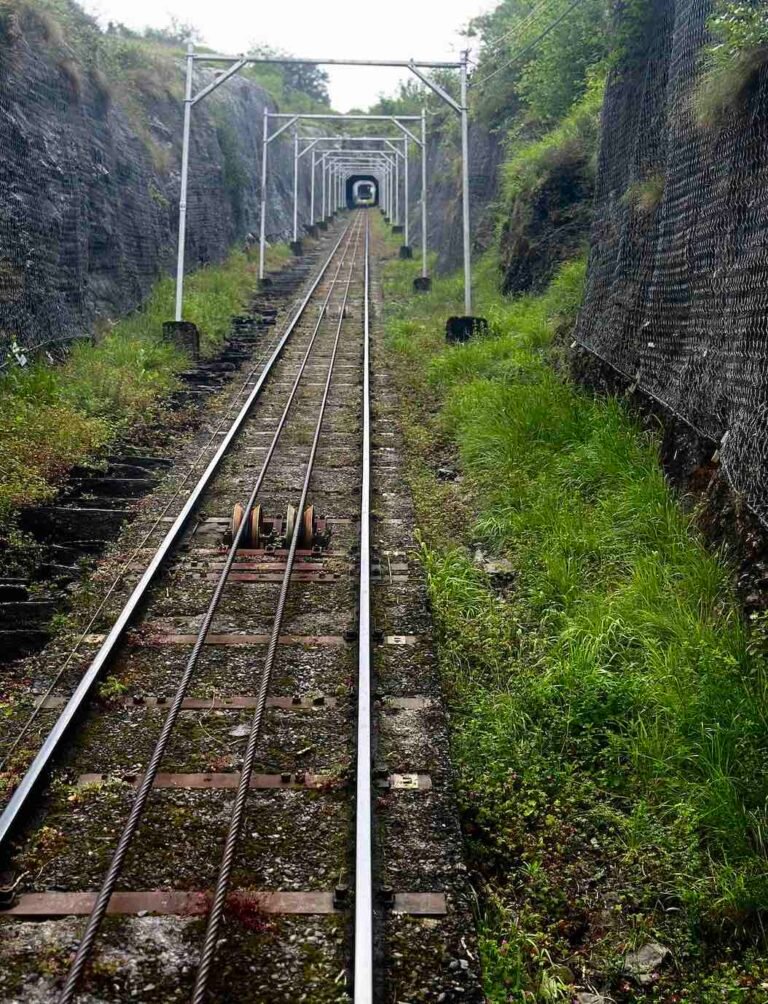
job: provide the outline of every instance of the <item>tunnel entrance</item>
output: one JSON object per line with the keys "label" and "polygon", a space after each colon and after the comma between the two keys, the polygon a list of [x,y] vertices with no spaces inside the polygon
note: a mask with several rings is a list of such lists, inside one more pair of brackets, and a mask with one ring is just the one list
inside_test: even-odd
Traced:
{"label": "tunnel entrance", "polygon": [[349,209],[361,206],[377,206],[379,202],[378,182],[374,176],[362,175],[353,175],[348,178],[346,184],[346,200]]}

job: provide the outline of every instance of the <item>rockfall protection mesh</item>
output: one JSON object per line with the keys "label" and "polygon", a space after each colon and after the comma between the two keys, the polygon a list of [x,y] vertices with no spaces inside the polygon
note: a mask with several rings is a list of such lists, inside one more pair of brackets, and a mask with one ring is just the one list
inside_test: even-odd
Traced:
{"label": "rockfall protection mesh", "polygon": [[646,50],[611,81],[605,101],[586,296],[575,338],[710,440],[722,443],[719,456],[727,478],[763,521],[768,521],[768,66],[756,73],[736,110],[721,127],[703,127],[697,119],[692,98],[701,75],[711,0],[658,0]]}

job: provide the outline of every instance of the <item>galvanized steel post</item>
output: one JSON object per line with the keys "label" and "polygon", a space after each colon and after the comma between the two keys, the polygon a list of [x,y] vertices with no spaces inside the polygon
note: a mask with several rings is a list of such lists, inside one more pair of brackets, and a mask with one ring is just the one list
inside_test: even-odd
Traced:
{"label": "galvanized steel post", "polygon": [[464,50],[462,54],[461,69],[461,129],[462,151],[462,191],[463,213],[463,242],[465,301],[465,314],[470,317],[472,310],[472,290],[471,257],[469,167],[469,133],[467,96],[468,52]]}
{"label": "galvanized steel post", "polygon": [[323,154],[321,158],[321,169],[322,191],[322,218],[324,221],[327,217],[326,194],[327,154]]}
{"label": "galvanized steel post", "polygon": [[426,128],[426,109],[423,107],[421,115],[421,139],[422,143],[421,152],[422,183],[421,202],[422,256],[422,278],[428,278],[428,234],[427,211],[427,184],[428,174]]}
{"label": "galvanized steel post", "polygon": [[315,185],[316,163],[316,153],[314,149],[312,150],[311,167],[310,205],[310,223],[313,227],[315,223]]}
{"label": "galvanized steel post", "polygon": [[299,160],[299,144],[298,129],[294,127],[294,164],[293,187],[293,241],[295,244],[298,240],[298,182]]}
{"label": "galvanized steel post", "polygon": [[404,139],[404,151],[405,155],[404,160],[404,244],[407,248],[410,244],[409,237],[409,143],[407,135]]}
{"label": "galvanized steel post", "polygon": [[400,224],[400,174],[399,157],[395,156],[394,179],[394,222],[398,227]]}
{"label": "galvanized steel post", "polygon": [[186,67],[182,156],[179,208],[179,217],[176,286],[175,319],[178,322],[182,320],[185,254],[187,204],[192,103],[192,97],[194,62],[194,44],[190,41],[187,46]]}
{"label": "galvanized steel post", "polygon": [[261,177],[261,207],[260,230],[259,277],[263,281],[265,272],[266,217],[267,195],[268,149],[269,144],[268,129],[268,109],[265,105],[263,116],[262,160]]}

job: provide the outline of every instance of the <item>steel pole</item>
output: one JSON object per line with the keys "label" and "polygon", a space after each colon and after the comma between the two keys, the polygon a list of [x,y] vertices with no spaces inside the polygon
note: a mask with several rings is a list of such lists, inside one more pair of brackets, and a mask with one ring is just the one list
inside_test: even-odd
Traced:
{"label": "steel pole", "polygon": [[326,220],[328,215],[327,211],[326,184],[326,179],[328,168],[328,163],[327,156],[323,155],[321,159],[322,172],[322,219]]}
{"label": "steel pole", "polygon": [[186,228],[190,136],[191,128],[192,97],[194,62],[194,44],[190,41],[187,46],[186,67],[186,80],[184,106],[183,139],[179,207],[179,217],[176,286],[175,319],[179,323],[182,319],[183,307]]}
{"label": "steel pole", "polygon": [[311,169],[310,204],[310,223],[313,227],[315,223],[315,185],[316,163],[316,154],[314,149],[312,150]]}
{"label": "steel pole", "polygon": [[468,54],[466,50],[462,55],[461,72],[461,130],[462,152],[462,187],[463,223],[464,288],[465,314],[470,317],[472,310],[471,244],[470,230],[469,153],[469,135],[467,97]]}
{"label": "steel pole", "polygon": [[259,278],[263,281],[265,273],[266,218],[267,194],[268,148],[269,144],[268,133],[268,110],[265,106],[263,116],[263,136],[261,180],[261,206],[259,256]]}
{"label": "steel pole", "polygon": [[421,210],[422,250],[422,277],[426,278],[428,274],[428,235],[427,212],[427,193],[428,175],[426,129],[426,109],[422,109],[421,120],[421,163],[422,173]]}
{"label": "steel pole", "polygon": [[404,163],[404,243],[406,247],[410,245],[409,236],[409,143],[408,138],[404,137],[404,150],[405,154]]}
{"label": "steel pole", "polygon": [[299,143],[298,130],[294,129],[294,164],[293,187],[293,241],[295,244],[298,240],[298,191]]}
{"label": "steel pole", "polygon": [[395,225],[400,225],[400,168],[399,157],[395,156],[395,178],[394,193],[395,197],[394,210],[394,219]]}
{"label": "steel pole", "polygon": [[373,748],[371,722],[372,687],[371,682],[371,597],[370,556],[371,492],[370,317],[369,224],[366,218],[364,256],[364,308],[362,484],[359,553],[360,562],[358,646],[358,698],[355,843],[354,1004],[372,1004],[374,999],[373,918],[373,883],[372,860],[373,832],[371,774],[373,763]]}

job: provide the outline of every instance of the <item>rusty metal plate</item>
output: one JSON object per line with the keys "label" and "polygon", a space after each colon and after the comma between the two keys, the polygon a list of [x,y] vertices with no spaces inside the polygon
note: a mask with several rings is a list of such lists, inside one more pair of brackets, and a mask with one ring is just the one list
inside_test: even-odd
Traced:
{"label": "rusty metal plate", "polygon": [[393,912],[397,914],[407,914],[417,916],[443,916],[447,914],[447,903],[445,893],[396,893],[394,899]]}
{"label": "rusty metal plate", "polygon": [[395,790],[413,790],[420,791],[431,790],[432,784],[430,775],[417,773],[393,773],[389,779],[390,787]]}
{"label": "rusty metal plate", "polygon": [[[134,892],[117,892],[112,895],[107,910],[108,914],[200,916],[207,914],[210,903],[210,894],[206,892],[175,890],[150,890]],[[23,894],[12,908],[1,912],[0,915],[23,917],[54,917],[90,914],[96,899],[96,892],[47,892]],[[271,914],[331,914],[335,912],[332,892],[236,892],[229,897],[236,902],[245,896],[256,909]]]}
{"label": "rusty metal plate", "polygon": [[[258,698],[254,696],[232,696],[234,697],[185,698],[181,705],[181,710],[198,710],[203,711],[253,709],[258,705]],[[267,698],[266,707],[297,711],[318,710],[324,708],[336,708],[337,698],[319,695],[311,698],[275,697]],[[131,697],[125,699],[122,704],[129,707],[153,709],[158,707],[164,709],[170,705],[170,699],[151,696],[143,696],[138,699]],[[52,696],[38,701],[37,705],[45,710],[52,710],[64,706],[69,698]]]}
{"label": "rusty metal plate", "polygon": [[[212,634],[207,635],[205,645],[240,646],[260,646],[267,645],[270,639],[269,635],[227,634]],[[344,647],[348,644],[342,636],[296,635],[281,635],[278,639],[278,644],[285,645],[299,645],[325,647]],[[147,640],[139,639],[133,643],[138,646],[177,645],[193,645],[198,637],[193,634],[159,634],[150,636]]]}
{"label": "rusty metal plate", "polygon": [[[153,787],[162,788],[210,790],[236,789],[240,782],[240,772],[209,772],[205,773],[157,773]],[[298,774],[268,774],[252,773],[249,786],[253,789],[278,789],[282,790],[315,789],[338,784],[338,779],[328,775]],[[78,777],[78,785],[83,786],[89,784],[100,783],[108,779],[109,775],[98,773],[87,773]],[[122,778],[138,788],[142,780],[142,775],[129,775]]]}

